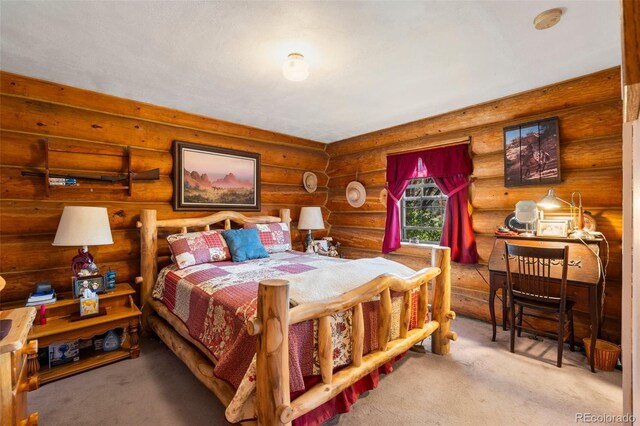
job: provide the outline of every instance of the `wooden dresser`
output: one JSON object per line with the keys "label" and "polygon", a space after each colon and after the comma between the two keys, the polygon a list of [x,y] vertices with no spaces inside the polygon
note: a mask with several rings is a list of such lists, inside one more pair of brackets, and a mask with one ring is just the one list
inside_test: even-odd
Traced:
{"label": "wooden dresser", "polygon": [[10,323],[9,333],[0,342],[0,397],[1,409],[0,426],[27,425],[36,425],[38,421],[38,412],[27,415],[27,392],[38,387],[38,378],[27,378],[28,363],[37,361],[37,341],[24,345],[36,314],[35,307],[24,307],[16,309],[0,311],[0,320],[4,320],[6,325]]}

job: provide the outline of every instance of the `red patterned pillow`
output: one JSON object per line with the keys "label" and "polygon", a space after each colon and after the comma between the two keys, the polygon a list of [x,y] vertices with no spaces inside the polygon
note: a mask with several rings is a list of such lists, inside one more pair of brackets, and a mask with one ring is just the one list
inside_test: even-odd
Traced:
{"label": "red patterned pillow", "polygon": [[243,228],[257,228],[259,237],[262,244],[264,246],[268,253],[276,253],[291,250],[291,236],[289,228],[286,223],[269,223],[267,224],[245,224]]}
{"label": "red patterned pillow", "polygon": [[220,231],[215,230],[213,231],[208,231],[174,234],[167,237],[170,249],[177,265],[181,269],[194,265],[231,259],[229,249]]}

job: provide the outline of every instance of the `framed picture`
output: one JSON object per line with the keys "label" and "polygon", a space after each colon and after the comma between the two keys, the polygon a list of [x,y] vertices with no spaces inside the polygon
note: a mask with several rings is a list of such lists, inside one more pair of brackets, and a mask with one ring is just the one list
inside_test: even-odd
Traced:
{"label": "framed picture", "polygon": [[174,210],[225,210],[260,211],[260,154],[218,148],[175,140],[173,147],[174,171],[174,189],[173,198]]}
{"label": "framed picture", "polygon": [[559,154],[559,133],[558,118],[554,117],[542,120],[504,128],[504,187],[512,187],[528,185],[541,185],[561,182]]}
{"label": "framed picture", "polygon": [[326,252],[328,251],[329,247],[329,241],[323,239],[321,240],[315,240],[313,241],[314,251],[318,252],[319,250],[320,249]]}
{"label": "framed picture", "polygon": [[543,237],[567,237],[568,231],[568,221],[564,220],[538,220],[537,225],[537,230],[536,235]]}
{"label": "framed picture", "polygon": [[74,298],[79,298],[82,294],[84,289],[88,289],[95,293],[100,293],[105,291],[105,286],[104,277],[101,275],[93,275],[95,276],[77,277],[72,277],[72,282],[73,294]]}

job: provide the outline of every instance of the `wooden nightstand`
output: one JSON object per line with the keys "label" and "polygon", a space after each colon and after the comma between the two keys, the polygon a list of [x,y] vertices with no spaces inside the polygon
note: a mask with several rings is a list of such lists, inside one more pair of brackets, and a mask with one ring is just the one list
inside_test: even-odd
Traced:
{"label": "wooden nightstand", "polygon": [[35,309],[31,307],[23,307],[16,309],[0,311],[0,320],[11,320],[11,327],[7,336],[0,341],[0,425],[38,425],[38,413],[33,413],[27,417],[27,392],[38,387],[37,378],[27,378],[28,363],[37,355],[37,342],[31,342],[25,346],[28,333],[36,313]]}
{"label": "wooden nightstand", "polygon": [[99,295],[99,306],[106,309],[106,315],[77,320],[71,315],[79,313],[79,299],[73,299],[71,292],[58,294],[58,302],[46,305],[46,313],[47,323],[40,326],[40,314],[37,314],[32,328],[28,336],[28,340],[37,342],[38,347],[43,348],[55,343],[80,339],[87,340],[116,328],[122,328],[126,330],[128,335],[121,347],[110,352],[105,352],[101,350],[89,350],[81,352],[79,360],[56,366],[41,365],[36,358],[29,366],[29,377],[38,377],[39,383],[43,384],[110,363],[127,358],[137,358],[139,354],[139,323],[141,312],[132,300],[135,292],[128,283],[117,284],[116,290]]}

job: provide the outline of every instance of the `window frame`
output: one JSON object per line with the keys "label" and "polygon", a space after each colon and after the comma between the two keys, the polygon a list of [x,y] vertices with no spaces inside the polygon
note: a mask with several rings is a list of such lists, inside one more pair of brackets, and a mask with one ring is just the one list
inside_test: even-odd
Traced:
{"label": "window frame", "polygon": [[[400,217],[401,221],[400,225],[401,237],[401,244],[423,244],[428,245],[439,244],[440,241],[420,241],[416,243],[411,242],[410,239],[406,238],[406,230],[416,230],[439,231],[442,233],[444,224],[440,227],[406,226],[406,192],[411,188],[421,187],[423,188],[427,187],[429,188],[436,187],[441,194],[434,196],[411,197],[415,199],[423,199],[444,200],[444,205],[442,209],[443,218],[446,214],[446,202],[449,198],[442,191],[433,179],[429,177],[419,177],[411,179],[409,184],[403,193],[400,204]],[[428,179],[432,182],[428,183],[414,184],[413,182],[417,180],[423,180]]]}

